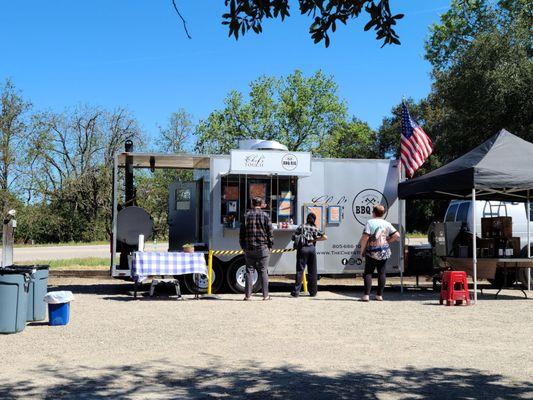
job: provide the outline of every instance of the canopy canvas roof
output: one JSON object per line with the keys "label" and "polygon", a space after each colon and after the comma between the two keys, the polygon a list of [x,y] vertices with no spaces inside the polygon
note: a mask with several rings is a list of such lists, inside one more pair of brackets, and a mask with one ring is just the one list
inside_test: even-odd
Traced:
{"label": "canopy canvas roof", "polygon": [[472,189],[476,189],[476,199],[482,200],[524,201],[533,195],[533,144],[518,137],[503,129],[480,145],[469,152],[436,170],[422,176],[400,183],[398,189],[398,194],[401,199],[439,199],[472,198]]}
{"label": "canopy canvas roof", "polygon": [[147,153],[122,153],[117,155],[118,163],[118,167],[124,168],[126,161],[126,157],[131,157],[131,161],[134,168],[150,168],[152,164],[156,169],[160,168],[179,169],[209,169],[210,159],[208,156],[200,156],[183,153],[184,154],[169,154]]}

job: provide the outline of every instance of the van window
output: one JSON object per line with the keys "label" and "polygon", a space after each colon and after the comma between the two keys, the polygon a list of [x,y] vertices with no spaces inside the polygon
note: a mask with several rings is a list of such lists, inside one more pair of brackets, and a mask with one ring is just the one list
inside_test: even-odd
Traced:
{"label": "van window", "polygon": [[455,216],[458,206],[458,204],[452,204],[454,205],[450,205],[447,211],[445,219],[445,222],[452,222],[455,220]]}
{"label": "van window", "polygon": [[468,213],[469,207],[471,203],[469,202],[464,202],[459,205],[455,221],[466,222],[467,222],[468,217]]}

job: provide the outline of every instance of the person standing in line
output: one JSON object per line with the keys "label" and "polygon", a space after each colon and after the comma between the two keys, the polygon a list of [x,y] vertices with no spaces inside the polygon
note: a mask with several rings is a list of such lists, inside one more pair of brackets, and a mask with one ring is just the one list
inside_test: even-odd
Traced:
{"label": "person standing in line", "polygon": [[268,267],[271,250],[273,246],[273,230],[270,218],[266,213],[261,210],[266,206],[261,197],[255,197],[251,200],[253,209],[248,211],[245,215],[244,220],[240,227],[239,238],[240,246],[244,252],[246,265],[245,284],[245,294],[244,301],[251,300],[253,285],[253,274],[254,268],[261,275],[262,283],[263,300],[271,300],[269,293]]}
{"label": "person standing in line", "polygon": [[372,283],[372,274],[377,268],[378,278],[378,287],[375,299],[379,301],[383,301],[383,292],[386,281],[386,262],[391,256],[390,243],[399,239],[399,234],[392,224],[383,218],[385,211],[384,205],[377,205],[373,207],[372,218],[367,221],[361,238],[359,244],[361,252],[361,256],[365,255],[365,267],[363,275],[364,279],[364,294],[360,301],[369,302]]}
{"label": "person standing in line", "polygon": [[314,297],[317,293],[317,268],[316,241],[327,240],[327,236],[316,227],[316,215],[313,213],[309,213],[306,219],[306,223],[298,227],[293,237],[293,241],[301,240],[301,245],[297,245],[296,275],[294,288],[290,295],[293,297],[298,297],[300,293],[302,285],[304,272],[307,265],[309,278],[308,286],[309,296]]}

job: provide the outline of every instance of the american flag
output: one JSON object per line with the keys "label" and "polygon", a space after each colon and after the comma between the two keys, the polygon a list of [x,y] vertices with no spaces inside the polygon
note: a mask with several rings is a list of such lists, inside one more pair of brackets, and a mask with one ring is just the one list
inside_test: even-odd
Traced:
{"label": "american flag", "polygon": [[418,124],[413,120],[408,111],[405,103],[402,103],[401,143],[400,148],[401,161],[405,169],[407,175],[410,179],[421,165],[422,165],[432,152],[432,141]]}

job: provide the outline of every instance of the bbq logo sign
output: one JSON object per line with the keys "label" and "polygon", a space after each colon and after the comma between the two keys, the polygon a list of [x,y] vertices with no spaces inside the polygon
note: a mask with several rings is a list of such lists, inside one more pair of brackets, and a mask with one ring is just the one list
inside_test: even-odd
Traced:
{"label": "bbq logo sign", "polygon": [[356,195],[353,201],[352,206],[352,211],[355,218],[361,225],[365,225],[368,220],[372,217],[372,210],[375,205],[381,204],[385,207],[385,211],[384,218],[386,218],[389,210],[389,205],[387,200],[383,193],[375,189],[364,189]]}
{"label": "bbq logo sign", "polygon": [[298,161],[297,157],[293,154],[288,154],[284,155],[281,160],[282,167],[287,171],[291,171],[296,169],[298,165]]}

